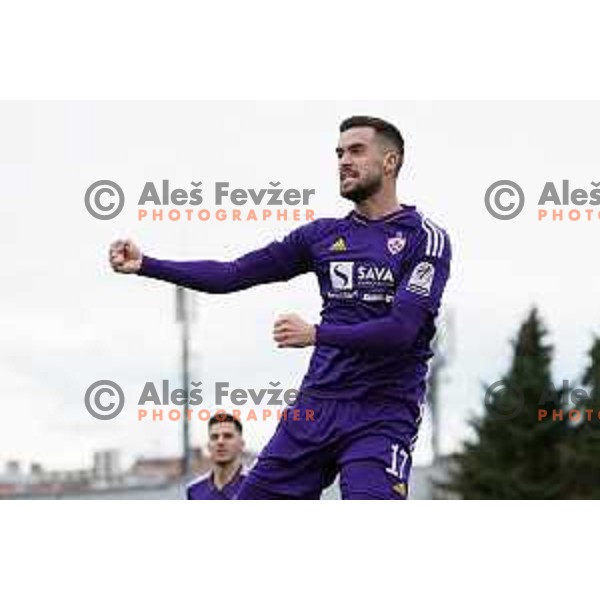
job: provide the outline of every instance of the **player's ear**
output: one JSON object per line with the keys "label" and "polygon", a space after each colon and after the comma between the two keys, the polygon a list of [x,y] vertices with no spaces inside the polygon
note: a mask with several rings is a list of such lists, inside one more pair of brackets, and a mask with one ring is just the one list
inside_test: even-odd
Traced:
{"label": "player's ear", "polygon": [[399,164],[400,158],[399,154],[395,151],[390,150],[385,153],[384,157],[383,166],[384,174],[389,175],[394,175],[397,171]]}

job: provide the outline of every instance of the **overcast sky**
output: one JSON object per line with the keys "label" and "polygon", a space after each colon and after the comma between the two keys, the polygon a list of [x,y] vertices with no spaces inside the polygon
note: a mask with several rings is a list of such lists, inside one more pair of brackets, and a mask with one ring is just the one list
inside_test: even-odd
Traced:
{"label": "overcast sky", "polygon": [[[136,201],[146,181],[170,180],[172,186],[190,189],[190,181],[203,181],[204,208],[214,211],[213,188],[215,181],[230,181],[231,187],[260,188],[279,180],[284,188],[315,188],[310,206],[318,217],[345,215],[351,205],[338,195],[335,152],[339,120],[355,113],[385,117],[398,125],[406,139],[406,161],[399,180],[399,199],[414,204],[449,231],[454,249],[453,273],[445,296],[446,312],[452,313],[452,354],[441,395],[444,450],[455,450],[470,431],[466,419],[482,410],[482,382],[492,383],[503,374],[510,358],[510,343],[520,322],[533,305],[539,305],[556,347],[554,369],[556,381],[581,375],[593,334],[599,332],[597,302],[600,286],[595,267],[600,219],[590,222],[536,222],[536,203],[546,181],[570,180],[573,186],[591,190],[590,182],[600,180],[600,128],[597,103],[340,102],[336,103],[128,103],[3,103],[1,114],[0,165],[3,198],[0,207],[0,241],[5,259],[1,302],[0,391],[4,411],[0,424],[0,464],[11,458],[40,462],[48,468],[89,466],[94,449],[121,448],[126,463],[139,454],[171,454],[180,449],[179,423],[137,423],[135,402],[145,381],[178,380],[178,329],[174,319],[174,289],[166,284],[112,274],[105,259],[109,242],[120,235],[132,235],[149,254],[166,258],[232,258],[281,236],[301,223],[285,222],[137,222]],[[308,274],[289,283],[265,286],[227,296],[195,295],[193,374],[207,392],[217,380],[229,380],[233,387],[267,387],[269,381],[281,381],[285,387],[298,387],[308,362],[310,350],[278,350],[271,341],[271,324],[277,313],[293,311],[315,321],[321,308],[315,277]],[[98,379],[111,379],[123,386],[128,402],[120,417],[105,423],[94,419],[85,411],[83,399],[86,388]],[[522,186],[527,199],[524,211],[514,220],[500,222],[489,215],[482,200],[489,184],[500,179],[512,179]],[[114,220],[96,221],[84,208],[84,194],[91,182],[112,179],[123,188],[127,200],[123,212]],[[271,422],[246,426],[249,447],[259,449],[276,426]],[[194,421],[192,428],[194,444],[206,442],[205,425]],[[426,426],[415,461],[428,460]]]}

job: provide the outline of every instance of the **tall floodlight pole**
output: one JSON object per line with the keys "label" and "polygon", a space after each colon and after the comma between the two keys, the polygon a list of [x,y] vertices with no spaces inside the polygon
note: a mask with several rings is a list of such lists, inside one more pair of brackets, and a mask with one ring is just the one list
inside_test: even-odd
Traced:
{"label": "tall floodlight pole", "polygon": [[182,465],[181,470],[183,478],[189,478],[191,471],[191,451],[188,415],[189,401],[189,382],[190,334],[191,308],[192,306],[190,294],[183,287],[176,287],[176,319],[181,325],[181,367],[182,389],[184,390],[185,398],[182,426]]}
{"label": "tall floodlight pole", "polygon": [[441,427],[439,391],[442,378],[442,372],[448,364],[453,352],[453,333],[452,329],[453,321],[451,312],[447,311],[441,328],[434,342],[434,356],[430,368],[428,383],[427,403],[429,407],[431,419],[431,447],[433,458],[435,464],[441,455],[440,442]]}
{"label": "tall floodlight pole", "polygon": [[[445,359],[439,348],[435,348],[436,352],[432,361],[430,369],[428,387],[428,403],[431,419],[431,447],[434,464],[440,456],[440,447],[439,438],[440,434],[439,409],[439,384],[440,374],[445,363]],[[436,342],[435,347],[440,346]]]}

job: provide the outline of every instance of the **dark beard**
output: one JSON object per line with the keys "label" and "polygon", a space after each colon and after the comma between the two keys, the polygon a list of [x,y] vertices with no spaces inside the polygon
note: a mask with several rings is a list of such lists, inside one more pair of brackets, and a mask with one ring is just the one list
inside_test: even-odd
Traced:
{"label": "dark beard", "polygon": [[376,178],[354,187],[353,189],[345,193],[341,192],[342,197],[354,202],[356,204],[360,204],[379,191],[383,183],[381,178]]}

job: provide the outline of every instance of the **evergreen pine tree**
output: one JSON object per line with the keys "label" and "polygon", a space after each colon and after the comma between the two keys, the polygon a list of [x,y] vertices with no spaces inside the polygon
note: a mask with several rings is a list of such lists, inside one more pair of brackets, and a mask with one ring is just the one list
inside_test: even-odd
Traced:
{"label": "evergreen pine tree", "polygon": [[[495,499],[547,499],[565,497],[561,449],[568,427],[567,420],[552,420],[553,411],[561,411],[560,393],[554,388],[551,375],[552,348],[543,342],[547,334],[535,308],[521,326],[514,344],[514,355],[509,371],[501,383],[491,387],[495,389],[486,399],[484,414],[472,422],[477,440],[465,444],[463,451],[455,456],[454,468],[449,481],[444,487],[464,498]],[[540,420],[538,414],[539,409],[547,410],[548,417]]]}
{"label": "evergreen pine tree", "polygon": [[582,418],[580,422],[572,426],[563,449],[565,464],[565,478],[568,484],[569,498],[590,499],[600,499],[600,338],[595,338],[589,353],[589,364],[581,381],[588,391],[588,396],[586,400],[572,407],[581,411]]}

